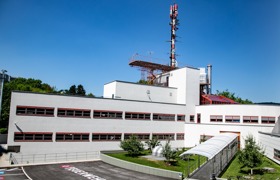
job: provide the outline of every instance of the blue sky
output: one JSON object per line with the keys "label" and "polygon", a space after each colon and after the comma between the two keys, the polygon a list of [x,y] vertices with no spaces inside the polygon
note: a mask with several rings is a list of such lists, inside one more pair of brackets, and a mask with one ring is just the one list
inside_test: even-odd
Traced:
{"label": "blue sky", "polygon": [[[169,6],[175,2],[174,0],[82,0],[0,0],[0,69],[8,69],[8,74],[13,76],[39,79],[59,89],[67,89],[74,84],[82,84],[88,93],[92,93],[98,96],[102,95],[104,84],[115,80],[121,80],[135,82],[141,78],[140,71],[128,65],[130,57],[136,53],[147,55],[151,52],[153,57],[164,59],[157,63],[169,64],[169,43],[167,42],[170,38],[169,13]],[[208,63],[213,65],[213,93],[227,89],[242,98],[246,98],[256,102],[280,102],[280,0],[175,0],[179,7],[179,17],[180,25],[177,34],[179,36],[175,51],[179,54],[177,58],[179,66],[206,67]]]}

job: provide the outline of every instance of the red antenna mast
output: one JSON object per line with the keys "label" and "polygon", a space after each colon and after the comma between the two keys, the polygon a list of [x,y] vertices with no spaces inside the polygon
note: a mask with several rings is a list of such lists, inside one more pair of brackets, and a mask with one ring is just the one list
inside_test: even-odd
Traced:
{"label": "red antenna mast", "polygon": [[178,22],[179,20],[177,19],[178,13],[178,5],[176,4],[170,6],[170,23],[169,23],[171,27],[171,42],[170,59],[170,66],[175,67],[173,68],[177,67],[176,55],[175,50],[176,34],[177,29],[178,31],[177,25],[179,25]]}

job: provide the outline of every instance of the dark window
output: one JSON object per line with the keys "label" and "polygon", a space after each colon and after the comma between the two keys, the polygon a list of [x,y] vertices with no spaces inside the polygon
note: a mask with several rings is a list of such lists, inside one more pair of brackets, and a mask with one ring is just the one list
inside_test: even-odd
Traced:
{"label": "dark window", "polygon": [[173,114],[153,114],[153,120],[166,121],[175,121],[175,115]]}
{"label": "dark window", "polygon": [[114,119],[122,119],[122,112],[120,111],[106,111],[94,110],[93,117],[95,118],[99,118]]}
{"label": "dark window", "polygon": [[178,133],[176,134],[177,138],[176,136],[177,140],[184,140],[184,133]]}
{"label": "dark window", "polygon": [[38,107],[22,106],[17,106],[16,110],[16,114],[19,115],[36,116],[54,116],[54,108],[46,107]]}
{"label": "dark window", "polygon": [[194,115],[190,115],[190,122],[194,122],[195,116]]}
{"label": "dark window", "polygon": [[71,117],[86,118],[90,118],[90,110],[86,109],[70,109],[58,108],[57,115],[59,117]]}
{"label": "dark window", "polygon": [[18,132],[14,133],[14,139],[15,143],[17,141],[28,141],[32,142],[41,141],[52,141],[52,133],[47,133],[43,132],[45,133],[31,132],[27,132],[21,133]]}
{"label": "dark window", "polygon": [[85,141],[89,141],[89,133],[56,133],[56,141],[65,141],[74,142]]}
{"label": "dark window", "polygon": [[274,124],[275,122],[275,117],[270,117],[262,116],[261,118],[261,122],[265,124]]}
{"label": "dark window", "polygon": [[173,134],[158,134],[156,133],[152,135],[154,137],[152,138],[157,138],[159,140],[175,140],[175,135]]}
{"label": "dark window", "polygon": [[129,119],[144,120],[150,120],[150,113],[145,113],[131,112],[125,112],[125,119]]}
{"label": "dark window", "polygon": [[125,133],[124,135],[124,139],[129,139],[129,137],[133,135],[137,136],[138,139],[142,141],[147,140],[149,140],[150,136],[151,135],[147,133],[141,134],[143,133],[139,134],[135,133],[136,134],[132,133]]}
{"label": "dark window", "polygon": [[210,122],[222,122],[223,120],[223,116],[221,115],[210,115]]}
{"label": "dark window", "polygon": [[232,123],[240,123],[240,116],[225,116],[225,122]]}
{"label": "dark window", "polygon": [[92,141],[120,141],[121,139],[121,133],[100,133],[102,134],[97,133],[93,133],[92,136]]}
{"label": "dark window", "polygon": [[274,158],[280,161],[280,150],[276,149],[274,149]]}
{"label": "dark window", "polygon": [[258,116],[243,116],[243,123],[258,123]]}
{"label": "dark window", "polygon": [[200,123],[201,121],[201,114],[199,112],[197,115],[197,123]]}
{"label": "dark window", "polygon": [[185,121],[185,115],[177,115],[177,121]]}

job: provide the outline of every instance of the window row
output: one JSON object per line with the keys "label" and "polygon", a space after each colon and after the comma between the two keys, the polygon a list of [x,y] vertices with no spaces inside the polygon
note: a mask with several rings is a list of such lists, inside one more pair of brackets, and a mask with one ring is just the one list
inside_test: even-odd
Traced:
{"label": "window row", "polygon": [[[243,123],[259,123],[259,117],[257,116],[243,116]],[[230,123],[240,123],[241,120],[240,116],[230,116],[226,115],[225,118],[225,122]],[[261,123],[264,124],[274,124],[276,119],[275,117],[262,116],[261,119]],[[210,115],[210,122],[223,122],[223,115]]]}
{"label": "window row", "polygon": [[[125,112],[124,114],[124,118],[130,120],[151,120],[151,116],[153,120],[166,121],[175,121],[175,114],[163,114],[155,113],[133,112]],[[21,106],[17,106],[16,113],[17,115],[21,115],[44,116],[54,116],[54,108],[44,107],[39,107]],[[89,109],[76,109],[62,108],[58,108],[57,111],[57,116],[60,117],[70,117],[87,118],[91,118],[91,110]],[[93,118],[99,119],[97,118],[116,119],[123,119],[123,112],[121,111],[117,111],[97,110],[93,110]],[[180,121],[185,121],[185,115],[181,114],[177,114],[177,120]]]}
{"label": "window row", "polygon": [[16,113],[17,115],[21,115],[38,116],[54,116],[54,108],[48,107],[30,107],[32,106],[27,107],[21,106],[17,106]]}
{"label": "window row", "polygon": [[[53,133],[49,132],[15,132],[14,135],[14,141],[17,142],[23,141],[38,142],[52,142],[53,140]],[[58,142],[65,141],[69,142],[90,141],[90,133],[66,133],[58,132],[60,133],[55,133],[55,141]],[[121,141],[122,139],[122,133],[92,133],[91,141]],[[159,140],[175,140],[175,133],[153,133],[151,137],[156,138]],[[141,141],[145,141],[150,139],[150,134],[148,133],[124,133],[123,138],[124,140],[129,138],[132,134],[138,137]],[[177,133],[176,135],[176,139],[179,140],[184,140],[184,133]]]}

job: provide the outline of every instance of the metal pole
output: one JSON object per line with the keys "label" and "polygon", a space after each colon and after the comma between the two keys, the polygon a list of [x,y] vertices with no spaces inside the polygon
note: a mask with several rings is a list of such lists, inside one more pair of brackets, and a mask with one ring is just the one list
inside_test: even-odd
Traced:
{"label": "metal pole", "polygon": [[1,83],[1,87],[0,102],[0,121],[1,119],[2,107],[2,103],[3,89],[4,84],[5,74],[7,71],[6,70],[2,70],[2,76],[1,81],[2,79]]}

